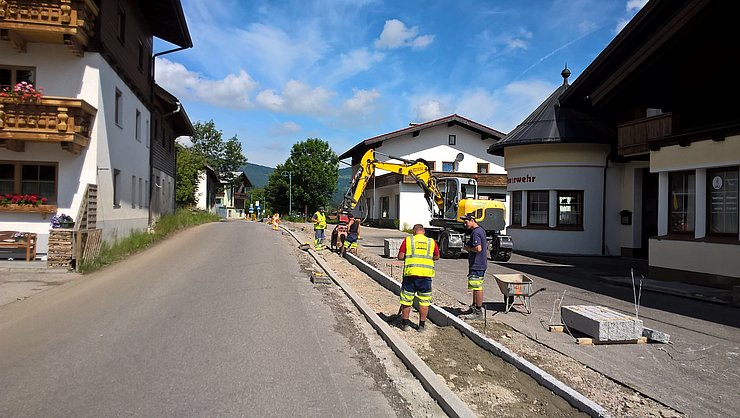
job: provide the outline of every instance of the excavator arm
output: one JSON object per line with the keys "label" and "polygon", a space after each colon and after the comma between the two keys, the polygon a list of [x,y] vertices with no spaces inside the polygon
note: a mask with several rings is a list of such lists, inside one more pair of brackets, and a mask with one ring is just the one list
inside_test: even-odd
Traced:
{"label": "excavator arm", "polygon": [[408,175],[415,179],[420,188],[424,191],[424,196],[428,203],[430,212],[434,215],[435,207],[442,213],[444,204],[442,196],[437,186],[435,177],[433,177],[426,162],[422,159],[414,160],[409,160],[397,157],[389,156],[390,158],[401,161],[403,163],[394,163],[378,161],[375,157],[375,149],[370,149],[361,158],[358,170],[353,178],[340,206],[340,210],[345,211],[349,211],[355,207],[366,188],[376,169],[386,170],[387,171],[404,175]]}

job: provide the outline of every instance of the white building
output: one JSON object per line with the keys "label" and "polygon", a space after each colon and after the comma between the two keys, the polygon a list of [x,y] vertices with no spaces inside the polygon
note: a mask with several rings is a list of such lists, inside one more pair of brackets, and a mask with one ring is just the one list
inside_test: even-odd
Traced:
{"label": "white building", "polygon": [[736,2],[675,2],[668,0],[650,0],[571,86],[565,83],[522,124],[488,150],[495,155],[505,155],[513,208],[509,230],[517,249],[547,253],[648,257],[650,278],[689,282],[725,288],[740,285],[740,129],[739,108],[731,99],[740,96],[740,81],[736,75],[740,57],[735,53],[740,35],[734,28],[740,7]]}
{"label": "white building", "polygon": [[47,199],[47,205],[34,208],[0,207],[0,229],[33,232],[39,236],[38,253],[46,253],[51,215],[59,211],[76,219],[78,228],[96,227],[102,229],[104,239],[108,241],[127,236],[131,231],[147,229],[150,218],[150,190],[152,186],[151,143],[153,127],[154,91],[152,48],[154,35],[183,48],[193,46],[179,1],[150,1],[145,3],[129,0],[78,1],[51,0],[43,3],[14,0],[0,21],[0,28],[6,36],[0,42],[0,87],[11,87],[24,81],[43,88],[43,96],[38,103],[17,103],[7,99],[0,100],[0,193],[37,194]]}
{"label": "white building", "polygon": [[[352,157],[353,173],[357,168],[357,160],[369,149],[374,148],[378,160],[394,162],[392,156],[410,160],[425,159],[436,177],[466,177],[478,179],[479,193],[483,198],[506,200],[506,172],[503,167],[503,158],[487,154],[486,149],[505,135],[503,133],[458,115],[451,115],[432,121],[412,125],[406,128],[364,140],[339,156],[340,160]],[[386,226],[404,229],[418,223],[428,225],[432,217],[422,191],[410,177],[378,170],[375,179],[370,182],[364,194],[364,201],[358,203],[357,212],[371,222]]]}

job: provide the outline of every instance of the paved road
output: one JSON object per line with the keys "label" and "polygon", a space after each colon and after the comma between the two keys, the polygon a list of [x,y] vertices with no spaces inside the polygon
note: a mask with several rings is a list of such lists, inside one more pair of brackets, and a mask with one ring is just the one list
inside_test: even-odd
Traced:
{"label": "paved road", "polygon": [[286,255],[287,241],[262,224],[233,222],[203,225],[188,230],[115,266],[0,309],[0,416],[27,417],[85,417],[138,416],[146,417],[263,416],[365,416],[397,416],[392,403],[378,388],[377,364],[359,353],[353,342],[340,332],[330,307],[310,282],[295,257]]}
{"label": "paved road", "polygon": [[[529,257],[514,253],[509,263],[490,263],[487,272],[484,296],[496,319],[509,325],[528,336],[652,397],[691,416],[737,416],[740,409],[740,309],[728,306],[643,290],[639,314],[645,325],[671,334],[672,344],[594,346],[579,346],[565,334],[557,334],[544,331],[552,315],[554,302],[566,294],[562,305],[601,305],[634,315],[633,292],[631,288],[615,285],[602,278],[616,276],[629,277],[631,267],[638,273],[646,271],[645,260],[596,257]],[[492,276],[497,273],[523,273],[534,279],[536,289],[543,287],[547,289],[531,298],[533,312],[530,316],[517,313],[503,314],[503,297]],[[457,260],[443,259],[438,262],[434,286],[436,292],[443,292],[468,305],[472,298],[466,291],[467,258]],[[402,231],[363,227],[360,252],[383,254],[383,238],[407,236]],[[402,264],[389,259],[388,264]]]}

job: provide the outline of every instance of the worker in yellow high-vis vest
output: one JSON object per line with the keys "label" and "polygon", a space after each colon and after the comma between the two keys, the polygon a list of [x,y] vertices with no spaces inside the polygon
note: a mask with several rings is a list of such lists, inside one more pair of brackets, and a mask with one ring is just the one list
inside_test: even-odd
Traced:
{"label": "worker in yellow high-vis vest", "polygon": [[435,274],[435,261],[440,258],[439,247],[433,239],[426,236],[423,225],[417,223],[413,228],[413,236],[409,236],[401,243],[397,258],[404,261],[404,266],[402,286],[400,297],[401,312],[402,316],[401,328],[405,331],[410,329],[410,312],[415,296],[418,300],[419,318],[418,332],[426,331],[425,324],[429,308],[432,302],[432,280]]}
{"label": "worker in yellow high-vis vest", "polygon": [[314,246],[315,250],[319,250],[325,248],[323,243],[324,237],[324,233],[327,225],[326,220],[325,210],[323,206],[320,206],[318,210],[314,214],[312,218],[312,222],[314,223],[314,231],[315,235]]}

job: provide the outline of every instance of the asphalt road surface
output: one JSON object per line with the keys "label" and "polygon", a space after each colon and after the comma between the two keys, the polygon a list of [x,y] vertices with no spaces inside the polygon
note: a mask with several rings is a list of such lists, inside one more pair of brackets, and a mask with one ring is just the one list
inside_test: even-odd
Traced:
{"label": "asphalt road surface", "polygon": [[359,354],[355,344],[338,330],[333,312],[279,234],[260,224],[241,222],[207,224],[189,229],[117,265],[0,310],[0,416],[27,417],[93,417],[138,416],[146,417],[265,416],[398,416],[393,404],[378,386],[377,360]]}

